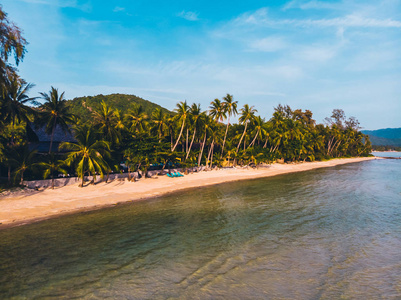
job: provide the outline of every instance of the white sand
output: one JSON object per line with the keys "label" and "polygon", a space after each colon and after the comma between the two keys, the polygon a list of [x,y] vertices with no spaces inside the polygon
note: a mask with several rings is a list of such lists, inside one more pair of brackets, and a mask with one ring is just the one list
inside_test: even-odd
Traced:
{"label": "white sand", "polygon": [[160,176],[155,179],[142,179],[138,182],[116,181],[109,183],[101,183],[80,188],[77,184],[33,193],[21,194],[13,194],[0,198],[0,228],[25,224],[60,215],[82,211],[93,210],[125,202],[142,200],[185,189],[210,185],[239,180],[265,177],[326,167],[369,160],[378,158],[371,157],[367,158],[356,158],[338,159],[322,162],[312,162],[296,164],[273,164],[270,168],[250,169],[233,169],[203,172],[190,174],[180,178],[170,178],[166,176]]}

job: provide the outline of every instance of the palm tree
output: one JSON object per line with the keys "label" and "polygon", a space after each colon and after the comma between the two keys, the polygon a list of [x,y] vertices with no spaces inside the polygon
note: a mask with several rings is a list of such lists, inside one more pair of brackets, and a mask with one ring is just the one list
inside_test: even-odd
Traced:
{"label": "palm tree", "polygon": [[189,114],[189,106],[187,105],[187,101],[182,102],[182,101],[179,103],[178,103],[176,108],[175,111],[177,113],[176,118],[177,121],[181,121],[182,125],[181,126],[180,132],[176,142],[171,151],[174,151],[178,144],[182,135],[183,130],[186,122],[186,120]]}
{"label": "palm tree", "polygon": [[0,43],[1,47],[0,56],[0,90],[3,89],[6,82],[10,76],[16,76],[17,69],[12,66],[8,61],[10,56],[14,57],[15,66],[19,64],[19,62],[23,60],[26,50],[27,41],[25,39],[22,35],[21,29],[16,26],[12,21],[8,19],[7,14],[0,6],[0,21],[1,25],[0,36]]}
{"label": "palm tree", "polygon": [[223,103],[218,99],[214,99],[210,104],[209,109],[210,107],[209,114],[216,122],[222,122],[222,120],[226,118],[225,109]]}
{"label": "palm tree", "polygon": [[[29,124],[31,118],[35,113],[33,109],[27,105],[28,103],[39,104],[35,101],[38,97],[28,97],[27,93],[35,85],[26,83],[15,75],[10,78],[5,83],[5,88],[1,96],[0,103],[1,105],[0,110],[0,114],[4,123],[10,123],[14,126],[18,123],[25,123],[27,131],[30,129]],[[14,137],[12,134],[11,139],[11,145],[15,144],[14,143]]]}
{"label": "palm tree", "polygon": [[62,160],[57,160],[53,152],[49,154],[49,158],[48,162],[39,162],[38,165],[44,168],[44,179],[46,179],[50,175],[52,183],[52,189],[54,189],[54,175],[57,171],[66,175],[68,173],[67,172],[62,166],[66,163]]}
{"label": "palm tree", "polygon": [[265,127],[265,123],[264,119],[259,116],[258,116],[253,119],[253,123],[254,129],[253,133],[255,133],[254,138],[247,148],[251,148],[252,144],[253,146],[258,137],[260,141],[265,135],[266,137],[267,133],[264,127]]}
{"label": "palm tree", "polygon": [[167,119],[165,114],[162,109],[158,108],[156,108],[152,113],[152,123],[154,123],[154,126],[152,130],[157,134],[159,138],[159,142],[160,142],[166,131],[168,126],[167,123]]}
{"label": "palm tree", "polygon": [[110,169],[110,168],[104,158],[104,156],[109,154],[110,148],[109,143],[103,140],[99,140],[96,131],[91,127],[85,125],[74,129],[75,133],[74,135],[77,143],[64,142],[60,144],[60,149],[70,150],[65,161],[67,165],[71,165],[75,164],[78,177],[82,179],[81,187],[83,187],[84,181],[84,176],[87,172],[93,176],[93,183],[96,179],[96,173],[99,173],[103,179],[104,171]]}
{"label": "palm tree", "polygon": [[51,138],[50,142],[49,153],[51,152],[55,129],[58,125],[64,133],[69,132],[69,128],[68,124],[72,124],[72,119],[73,115],[69,111],[67,104],[67,102],[64,98],[64,92],[59,95],[58,89],[52,87],[48,94],[44,93],[40,93],[42,97],[46,102],[42,105],[42,119],[41,123],[45,124],[45,130],[47,134],[51,134]]}
{"label": "palm tree", "polygon": [[[115,112],[111,106],[107,105],[107,103],[102,100],[100,109],[93,111],[93,114],[95,127],[97,127],[109,143],[114,144],[119,144],[121,137],[118,121],[119,113],[118,111]],[[116,112],[118,115],[117,117]]]}
{"label": "palm tree", "polygon": [[15,173],[15,179],[19,174],[20,176],[20,185],[22,185],[23,184],[24,176],[25,171],[29,169],[34,165],[33,161],[34,157],[37,152],[36,150],[29,150],[28,146],[26,145],[22,147],[21,147],[14,152],[13,156],[10,160],[10,162],[14,164],[16,166]]}
{"label": "palm tree", "polygon": [[206,161],[206,166],[207,168],[210,160],[210,166],[212,166],[214,154],[214,151],[215,141],[217,145],[220,141],[221,143],[221,137],[219,134],[220,131],[218,130],[219,128],[218,123],[217,123],[212,120],[209,126],[210,137],[209,140],[211,141],[208,154]]}
{"label": "palm tree", "polygon": [[258,110],[254,109],[254,106],[249,107],[248,103],[247,105],[246,103],[242,109],[241,107],[241,115],[239,119],[239,122],[246,125],[245,126],[244,131],[241,137],[237,147],[237,151],[236,152],[238,153],[239,148],[244,136],[245,136],[248,124],[250,122],[254,119],[254,115],[257,111]]}
{"label": "palm tree", "polygon": [[202,144],[201,149],[199,153],[198,160],[198,166],[200,166],[204,149],[206,142],[208,134],[209,133],[211,133],[211,128],[213,124],[213,121],[209,115],[203,114],[201,118],[203,119],[202,122],[204,126],[204,135]]}
{"label": "palm tree", "polygon": [[141,105],[139,105],[135,103],[133,103],[131,109],[128,110],[128,112],[125,116],[129,123],[131,124],[130,129],[132,133],[140,133],[144,132],[147,127],[148,124],[147,119],[148,121],[148,116],[144,111]]}
{"label": "palm tree", "polygon": [[201,112],[200,105],[201,104],[197,104],[193,103],[189,110],[191,122],[192,125],[194,130],[189,148],[187,152],[185,160],[186,159],[188,159],[197,131],[202,124],[202,120],[203,120],[202,116],[204,113],[205,112]]}
{"label": "palm tree", "polygon": [[125,165],[127,166],[128,170],[128,181],[132,181],[131,172],[133,170],[138,166],[139,162],[138,155],[136,155],[132,149],[127,149],[124,151]]}
{"label": "palm tree", "polygon": [[167,129],[170,136],[170,150],[173,149],[174,141],[174,131],[175,121],[175,117],[171,116],[168,116],[165,121],[166,123]]}
{"label": "palm tree", "polygon": [[221,158],[223,155],[224,149],[227,135],[230,122],[230,117],[231,115],[235,116],[238,112],[237,111],[237,107],[238,101],[234,101],[233,98],[233,96],[229,94],[228,94],[222,99],[224,100],[223,104],[225,113],[227,116],[227,124],[221,152]]}

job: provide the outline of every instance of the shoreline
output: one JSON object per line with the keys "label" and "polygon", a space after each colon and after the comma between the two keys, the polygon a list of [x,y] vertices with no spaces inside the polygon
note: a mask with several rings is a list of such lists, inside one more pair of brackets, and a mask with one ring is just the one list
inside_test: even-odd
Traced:
{"label": "shoreline", "polygon": [[0,198],[0,230],[12,227],[30,224],[52,218],[73,214],[97,210],[125,203],[147,200],[185,190],[229,182],[261,178],[306,171],[315,169],[332,167],[344,164],[355,163],[369,160],[382,159],[377,157],[363,157],[361,158],[342,158],[319,162],[309,162],[294,164],[274,164],[267,168],[253,169],[240,168],[236,169],[223,169],[190,174],[180,178],[170,178],[166,176],[160,176],[156,178],[142,179],[137,182],[120,181],[116,180],[108,183],[103,182],[81,188],[76,185],[71,185],[32,193],[20,194],[13,194]]}

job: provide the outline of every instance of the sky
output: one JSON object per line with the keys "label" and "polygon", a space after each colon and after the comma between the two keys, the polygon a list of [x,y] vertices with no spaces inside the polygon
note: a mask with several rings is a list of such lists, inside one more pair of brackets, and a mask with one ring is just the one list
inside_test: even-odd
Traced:
{"label": "sky", "polygon": [[212,100],[232,93],[240,108],[245,104],[254,105],[260,115],[268,120],[278,104],[288,104],[294,109],[310,109],[319,124],[337,108],[343,109],[347,117],[356,116],[364,129],[395,128],[401,126],[401,0],[325,1],[312,0],[274,1],[250,0],[211,1],[179,0],[164,1],[138,0],[2,0],[1,4],[9,19],[22,29],[24,36],[29,43],[24,61],[18,65],[20,76],[36,85],[29,96],[48,91],[53,86],[64,92],[67,99],[82,96],[117,93],[133,94],[172,110],[179,101],[200,103],[203,110],[207,110]]}

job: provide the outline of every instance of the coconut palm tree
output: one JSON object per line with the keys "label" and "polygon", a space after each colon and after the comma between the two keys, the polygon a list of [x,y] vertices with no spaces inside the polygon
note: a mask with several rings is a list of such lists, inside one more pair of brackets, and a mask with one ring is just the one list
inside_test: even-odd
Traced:
{"label": "coconut palm tree", "polygon": [[227,117],[227,124],[221,152],[221,158],[223,155],[224,149],[227,135],[230,122],[230,118],[232,114],[234,116],[238,113],[237,111],[237,107],[238,101],[234,101],[233,98],[233,96],[227,93],[228,94],[224,97],[223,98],[223,104],[225,113]]}
{"label": "coconut palm tree", "polygon": [[40,123],[45,124],[45,130],[47,134],[51,134],[51,138],[50,142],[49,153],[52,151],[52,147],[54,135],[55,130],[58,125],[64,133],[69,132],[69,128],[68,124],[72,124],[72,115],[69,111],[67,104],[67,102],[64,98],[64,92],[59,95],[58,89],[52,87],[48,94],[44,93],[40,93],[42,97],[46,102],[42,105],[41,119]]}
{"label": "coconut palm tree", "polygon": [[202,157],[204,149],[208,135],[211,135],[213,123],[213,121],[211,117],[209,115],[203,114],[201,118],[202,118],[203,130],[204,131],[203,140],[201,145],[201,149],[199,153],[198,160],[198,167],[201,163]]}
{"label": "coconut palm tree", "polygon": [[191,125],[192,125],[194,131],[192,137],[185,159],[188,159],[193,143],[194,140],[197,132],[203,124],[202,123],[203,119],[202,114],[203,116],[204,112],[201,112],[200,105],[201,104],[197,104],[193,103],[189,110],[190,116]]}
{"label": "coconut palm tree", "polygon": [[[10,123],[14,126],[18,123],[24,123],[27,131],[31,131],[29,125],[30,121],[32,121],[32,116],[35,116],[35,111],[29,106],[26,105],[29,103],[34,104],[38,104],[36,101],[37,97],[29,97],[27,94],[34,85],[25,83],[25,82],[16,76],[12,76],[5,83],[5,88],[0,98],[0,114],[4,123]],[[14,143],[14,137],[12,134],[11,139],[11,145],[15,144]]]}
{"label": "coconut palm tree", "polygon": [[25,39],[22,35],[22,30],[15,25],[12,21],[8,19],[7,14],[0,6],[0,49],[1,47],[0,56],[0,90],[3,89],[6,82],[10,76],[17,76],[17,69],[12,66],[8,61],[10,56],[14,57],[15,66],[19,64],[19,62],[23,60],[26,50],[27,41]]}
{"label": "coconut palm tree", "polygon": [[[222,136],[218,133],[220,133],[219,128],[219,124],[215,122],[214,123],[213,119],[209,127],[209,136],[210,145],[206,162],[206,167],[208,167],[208,165],[212,166],[214,154],[214,149],[215,145],[220,143],[222,140]],[[210,165],[209,163],[210,161]]]}
{"label": "coconut palm tree", "polygon": [[222,120],[226,118],[225,109],[223,104],[220,100],[216,98],[210,103],[209,110],[209,114],[215,122],[222,122]]}
{"label": "coconut palm tree", "polygon": [[62,173],[66,175],[67,175],[67,171],[62,167],[66,163],[62,160],[57,160],[53,152],[49,156],[48,162],[40,162],[36,165],[38,165],[44,168],[44,172],[43,176],[45,180],[50,174],[51,180],[51,186],[53,190],[54,188],[54,180],[55,182],[54,176],[56,172],[58,173]]}
{"label": "coconut palm tree", "polygon": [[241,124],[245,124],[244,132],[243,133],[238,144],[236,153],[237,152],[238,153],[239,148],[242,141],[246,133],[247,127],[249,122],[251,122],[254,118],[254,116],[257,111],[252,105],[251,107],[247,104],[246,103],[242,109],[241,107],[241,115],[239,119],[239,121]]}
{"label": "coconut palm tree", "polygon": [[127,166],[128,170],[128,181],[132,181],[131,172],[132,170],[136,170],[135,169],[138,165],[139,164],[138,155],[136,155],[132,149],[126,149],[124,152],[125,165]]}
{"label": "coconut palm tree", "polygon": [[265,120],[259,116],[258,116],[253,119],[253,126],[254,128],[252,134],[255,134],[253,139],[251,143],[249,144],[248,148],[249,148],[254,145],[254,144],[258,137],[260,141],[261,140],[267,135],[267,133],[265,129]]}
{"label": "coconut palm tree", "polygon": [[159,139],[159,143],[160,142],[166,131],[168,127],[167,122],[167,117],[161,108],[156,108],[152,113],[151,118],[151,122],[155,125],[152,129],[153,132],[158,134]]}
{"label": "coconut palm tree", "polygon": [[34,164],[33,159],[34,161],[34,157],[37,152],[36,150],[29,150],[28,146],[26,145],[21,147],[20,147],[13,152],[13,156],[14,157],[10,158],[10,162],[15,166],[15,179],[19,174],[20,178],[20,185],[22,185],[23,184],[24,176],[25,171],[31,168]]}
{"label": "coconut palm tree", "polygon": [[119,112],[114,110],[111,106],[106,103],[107,102],[101,101],[101,107],[97,110],[93,111],[93,118],[94,126],[99,129],[105,139],[111,144],[119,144],[121,138],[121,134],[119,128],[118,119],[116,113],[116,111],[119,115]]}
{"label": "coconut palm tree", "polygon": [[126,115],[125,114],[126,119],[130,124],[130,130],[133,134],[142,133],[146,130],[148,123],[148,116],[144,111],[141,105],[139,105],[135,103],[134,102]]}
{"label": "coconut palm tree", "polygon": [[175,116],[167,116],[165,122],[167,127],[168,133],[170,136],[170,150],[173,149],[174,141],[174,128],[176,123],[175,120]]}
{"label": "coconut palm tree", "polygon": [[109,154],[110,148],[109,143],[103,140],[98,140],[98,132],[91,127],[86,125],[74,128],[74,136],[77,142],[77,143],[64,142],[60,144],[60,149],[70,150],[65,161],[67,165],[75,165],[78,177],[82,179],[81,187],[83,187],[85,173],[90,173],[93,177],[93,183],[96,179],[96,174],[99,173],[103,179],[104,172],[110,168],[104,158],[104,156]]}
{"label": "coconut palm tree", "polygon": [[180,132],[175,144],[171,150],[172,151],[174,151],[176,148],[179,142],[182,135],[183,130],[187,119],[189,114],[189,106],[187,105],[187,101],[182,102],[181,100],[176,106],[175,112],[178,114],[175,116],[175,120],[181,122],[181,127]]}

